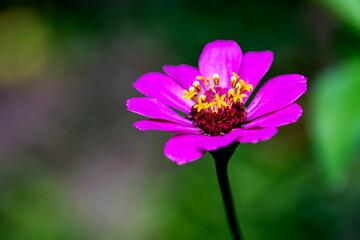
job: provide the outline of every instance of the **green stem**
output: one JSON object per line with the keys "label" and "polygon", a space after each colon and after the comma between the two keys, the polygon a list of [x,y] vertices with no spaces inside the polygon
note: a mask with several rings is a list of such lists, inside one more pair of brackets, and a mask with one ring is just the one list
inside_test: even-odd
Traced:
{"label": "green stem", "polygon": [[219,184],[226,209],[228,220],[232,233],[234,240],[243,240],[240,229],[238,226],[235,214],[235,211],[231,193],[228,177],[228,173],[227,169],[228,163],[237,146],[238,146],[238,142],[236,142],[226,148],[222,148],[215,151],[211,152],[215,160],[216,170]]}

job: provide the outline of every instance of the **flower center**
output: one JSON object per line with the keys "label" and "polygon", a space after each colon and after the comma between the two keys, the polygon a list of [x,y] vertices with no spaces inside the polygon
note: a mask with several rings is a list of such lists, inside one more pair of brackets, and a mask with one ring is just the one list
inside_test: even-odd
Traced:
{"label": "flower center", "polygon": [[206,135],[212,136],[223,135],[231,131],[236,128],[241,128],[243,125],[247,115],[246,107],[244,106],[242,98],[247,97],[245,93],[246,91],[251,92],[254,87],[250,84],[245,84],[244,80],[239,80],[239,76],[232,72],[231,83],[231,89],[219,87],[219,74],[214,74],[212,79],[210,78],[205,78],[202,76],[198,76],[197,79],[202,81],[205,86],[205,92],[201,87],[199,82],[195,81],[189,91],[184,90],[185,95],[183,99],[192,100],[196,104],[192,107],[189,118],[192,120],[194,125],[198,128]]}

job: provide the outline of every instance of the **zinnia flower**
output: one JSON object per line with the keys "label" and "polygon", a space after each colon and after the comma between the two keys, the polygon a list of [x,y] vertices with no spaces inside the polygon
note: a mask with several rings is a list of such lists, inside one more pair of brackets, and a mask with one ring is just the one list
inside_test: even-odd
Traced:
{"label": "zinnia flower", "polygon": [[[243,54],[238,44],[233,41],[219,40],[207,44],[201,53],[198,65],[198,69],[189,65],[167,66],[162,67],[165,73],[148,73],[140,77],[133,85],[136,89],[147,97],[129,99],[127,103],[128,110],[152,119],[137,122],[133,125],[140,130],[159,130],[172,132],[180,134],[169,139],[165,145],[164,152],[167,157],[178,164],[184,164],[198,159],[208,151],[212,152],[230,145],[235,142],[244,143],[255,143],[269,139],[277,133],[277,127],[291,123],[296,122],[302,114],[302,109],[298,104],[294,103],[307,89],[305,76],[295,74],[280,75],[269,80],[260,88],[249,105],[247,101],[258,84],[270,67],[273,60],[273,55],[272,51],[250,52]],[[183,116],[175,112],[172,108],[184,112]]]}

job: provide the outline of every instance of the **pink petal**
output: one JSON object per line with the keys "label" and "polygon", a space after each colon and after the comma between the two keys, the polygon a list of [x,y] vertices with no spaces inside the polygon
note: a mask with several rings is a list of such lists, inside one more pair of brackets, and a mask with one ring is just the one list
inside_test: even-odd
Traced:
{"label": "pink petal", "polygon": [[198,147],[196,143],[202,135],[178,135],[169,139],[165,145],[164,152],[165,156],[179,165],[180,165],[193,161],[197,160],[204,155],[206,151]]}
{"label": "pink petal", "polygon": [[238,139],[241,134],[242,136],[242,129],[236,129],[223,136],[208,137],[210,136],[201,135],[202,137],[200,141],[198,141],[197,145],[201,148],[207,151],[214,151],[220,148],[225,147],[231,144],[236,140]]}
{"label": "pink petal", "polygon": [[192,66],[191,66],[183,64],[182,65],[174,66],[167,65],[163,67],[164,72],[165,72],[171,77],[177,81],[185,89],[187,89],[192,86],[194,81],[199,81],[204,90],[202,82],[196,79],[197,76],[201,75],[198,69]]}
{"label": "pink petal", "polygon": [[128,100],[127,103],[128,110],[133,112],[147,117],[165,120],[180,124],[186,125],[189,126],[193,126],[191,121],[181,116],[164,104],[155,99],[152,99],[144,97],[145,98],[133,98]]}
{"label": "pink petal", "polygon": [[251,122],[245,125],[245,129],[257,127],[276,127],[292,123],[297,121],[302,114],[302,109],[298,104],[294,103],[289,106],[285,108],[272,113],[270,113],[259,118],[258,118]]}
{"label": "pink petal", "polygon": [[133,125],[141,131],[148,130],[158,130],[171,132],[183,134],[201,134],[200,130],[194,127],[187,126],[181,125],[174,123],[169,122],[160,120],[150,119],[152,120],[144,120],[133,123],[135,124]]}
{"label": "pink petal", "polygon": [[218,136],[212,137],[204,135],[178,135],[168,140],[165,146],[164,151],[165,155],[170,159],[180,165],[189,162],[196,160],[202,156],[206,151],[214,151],[220,148],[225,147],[229,145],[238,139],[242,131],[241,129],[236,129],[231,132],[223,136]]}
{"label": "pink petal", "polygon": [[[251,84],[254,88],[254,90],[260,81],[262,79],[269,69],[272,63],[273,59],[273,52],[269,51],[263,51],[261,52],[248,52],[244,54],[242,60],[239,75],[240,79],[243,79],[247,84]],[[245,103],[248,98],[243,98],[243,99]],[[247,93],[248,97],[250,97],[251,93]]]}
{"label": "pink petal", "polygon": [[151,98],[157,99],[163,103],[181,111],[186,113],[190,112],[192,105],[194,105],[193,101],[183,100],[184,92],[184,88],[174,80],[168,76],[164,74],[160,73],[147,73],[139,78],[133,85],[138,91]]}
{"label": "pink petal", "polygon": [[207,44],[203,50],[200,56],[199,63],[199,68],[200,72],[205,78],[208,77],[212,78],[215,73],[219,74],[220,78],[220,87],[230,87],[231,83],[230,79],[232,75],[231,74],[232,72],[239,73],[240,66],[242,57],[242,52],[239,46],[236,42],[228,40],[218,40]]}
{"label": "pink petal", "polygon": [[241,135],[242,136],[238,138],[238,141],[241,143],[252,143],[254,144],[260,141],[265,141],[269,139],[277,133],[277,128],[253,128],[255,129],[251,129],[243,130]]}
{"label": "pink petal", "polygon": [[284,75],[278,76],[270,80],[264,84],[256,95],[251,103],[247,109],[248,113],[247,120],[251,120],[263,115],[270,113],[283,108],[289,105],[298,99],[302,94],[306,92],[307,87],[306,82],[307,80],[304,76],[296,74],[291,74],[289,75]]}

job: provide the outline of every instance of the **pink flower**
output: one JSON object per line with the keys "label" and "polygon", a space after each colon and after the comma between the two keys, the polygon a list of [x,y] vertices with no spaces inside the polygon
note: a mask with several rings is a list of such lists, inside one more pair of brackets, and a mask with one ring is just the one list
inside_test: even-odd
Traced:
{"label": "pink flower", "polygon": [[[199,159],[204,153],[228,146],[236,141],[242,143],[264,141],[269,139],[277,133],[277,127],[295,122],[302,114],[302,108],[294,102],[307,90],[306,77],[296,74],[280,75],[269,80],[261,87],[249,105],[245,108],[245,103],[269,68],[273,60],[273,55],[272,51],[254,52],[243,53],[237,43],[233,41],[217,40],[206,45],[200,56],[198,69],[189,65],[167,66],[162,67],[166,74],[160,73],[148,73],[140,77],[133,85],[136,89],[147,97],[128,99],[127,104],[128,110],[152,119],[137,122],[133,125],[140,130],[159,130],[172,132],[180,134],[169,139],[165,146],[164,153],[170,159],[180,165]],[[185,117],[178,114],[170,108],[176,109],[186,114]]]}

